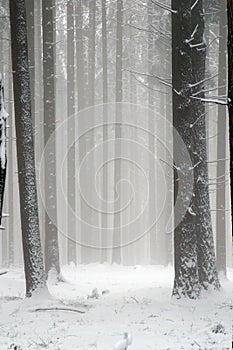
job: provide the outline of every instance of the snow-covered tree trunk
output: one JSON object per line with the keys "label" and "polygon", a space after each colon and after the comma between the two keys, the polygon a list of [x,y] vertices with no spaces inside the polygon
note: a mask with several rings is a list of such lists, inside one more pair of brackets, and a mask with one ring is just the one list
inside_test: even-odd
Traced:
{"label": "snow-covered tree trunk", "polygon": [[[43,37],[43,70],[44,92],[44,144],[46,145],[50,137],[54,132],[56,128],[55,107],[55,37],[54,22],[55,0],[42,0],[42,15]],[[46,273],[53,269],[58,275],[60,272],[58,238],[58,234],[56,225],[57,211],[56,177],[56,150],[55,137],[49,144],[49,150],[48,147],[45,156],[45,210],[49,209],[49,213],[52,214],[53,221],[46,211],[45,215],[45,265]]]}
{"label": "snow-covered tree trunk", "polygon": [[11,47],[12,51],[13,84],[14,88],[15,123],[16,127],[17,149],[18,173],[20,200],[21,222],[24,259],[24,266],[26,282],[26,296],[31,296],[34,291],[40,287],[45,287],[45,278],[42,253],[40,237],[38,211],[36,181],[34,154],[33,135],[31,107],[30,82],[28,60],[27,35],[25,1],[21,0],[16,1],[10,0]]}
{"label": "snow-covered tree trunk", "polygon": [[[191,9],[192,1],[180,0],[172,0],[172,7],[175,12],[172,15],[172,72],[173,94],[173,123],[174,127],[180,134],[187,148],[193,148],[194,143],[192,130],[189,125],[194,122],[192,110],[193,106],[193,102],[190,98],[191,90],[189,85],[192,80],[192,58],[190,45],[188,43],[191,37],[193,30],[191,24]],[[200,289],[197,260],[197,241],[195,223],[195,217],[187,211],[181,222],[175,227],[174,236],[175,262],[175,277],[173,293],[176,297],[187,296],[190,298],[195,298],[199,296]],[[190,171],[184,161],[186,157],[182,157],[183,149],[176,149],[176,142],[174,142],[174,154],[181,152],[180,163],[174,165],[183,171],[184,176],[189,177]],[[184,206],[187,205],[185,199],[187,189],[184,187],[182,201]],[[178,186],[180,173],[178,171],[177,178]],[[175,213],[175,226],[176,224],[176,211]],[[193,200],[191,204],[193,206]]]}
{"label": "snow-covered tree trunk", "polygon": [[[174,154],[176,161],[175,165],[178,170],[178,186],[182,186],[181,197],[181,205],[186,212],[181,222],[177,223],[177,212],[175,212],[175,240],[174,244],[175,252],[175,277],[173,293],[176,297],[186,296],[190,298],[197,298],[202,287],[207,288],[211,285],[218,289],[219,285],[215,264],[215,260],[209,202],[207,160],[205,116],[205,109],[204,104],[201,100],[193,99],[192,95],[197,93],[200,98],[204,97],[205,59],[205,45],[203,40],[204,26],[204,17],[202,0],[198,0],[193,7],[193,1],[172,0],[172,56],[173,104],[173,121],[174,127],[179,133],[189,153],[194,169],[189,169],[185,157],[185,150],[177,147],[176,139],[174,139]],[[190,189],[186,186],[193,170],[194,181],[193,193],[189,193]]]}
{"label": "snow-covered tree trunk", "polygon": [[[217,289],[220,287],[216,267],[216,262],[213,235],[210,210],[209,187],[207,156],[206,126],[205,111],[205,104],[200,100],[195,100],[193,104],[193,123],[189,126],[193,135],[193,144],[191,150],[193,155],[194,175],[194,199],[196,210],[193,211],[196,215],[197,248],[198,268],[199,279],[201,286],[207,289],[211,286]],[[203,5],[203,0],[199,0],[192,9],[192,30],[196,29],[191,43],[192,51],[192,81],[193,87],[191,92],[193,96],[201,98],[205,97],[204,93],[205,85],[203,81],[205,77],[206,46],[204,40],[204,33],[205,19]]]}
{"label": "snow-covered tree trunk", "polygon": [[[68,119],[73,116],[75,112],[75,84],[74,57],[75,59],[74,52],[75,45],[74,40],[74,5],[73,0],[69,0],[67,3],[67,106],[68,130],[67,134],[68,140],[75,140],[75,131],[74,118]],[[67,224],[68,236],[68,263],[72,262],[76,263],[76,222],[74,213],[76,209],[75,197],[75,143],[69,150],[67,160],[67,177],[68,211],[68,220]]]}
{"label": "snow-covered tree trunk", "polygon": [[[218,271],[226,275],[226,205],[226,178],[227,180],[226,171],[226,136],[227,114],[226,106],[220,105],[219,104],[218,109],[217,155],[218,160],[217,165],[216,192],[216,247],[217,267]],[[227,30],[227,21],[226,0],[222,0],[221,4],[219,20],[219,61],[218,90],[218,96],[226,96],[226,65],[227,57],[226,52]]]}
{"label": "snow-covered tree trunk", "polygon": [[231,215],[233,215],[233,199],[232,201],[233,195],[233,4],[231,0],[227,0],[228,22],[228,101],[229,117],[229,121],[230,143],[230,170],[231,190]]}

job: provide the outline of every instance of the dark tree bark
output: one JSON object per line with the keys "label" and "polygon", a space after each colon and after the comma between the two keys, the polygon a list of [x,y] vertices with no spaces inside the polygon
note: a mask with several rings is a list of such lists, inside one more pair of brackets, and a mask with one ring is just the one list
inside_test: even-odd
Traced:
{"label": "dark tree bark", "polygon": [[28,50],[29,66],[30,77],[31,97],[31,105],[32,115],[33,127],[35,133],[35,53],[34,51],[35,47],[34,32],[35,34],[34,15],[34,1],[30,0],[25,1],[26,5],[27,25]]}
{"label": "dark tree bark", "polygon": [[40,287],[45,287],[45,281],[42,252],[40,238],[38,212],[36,182],[33,140],[33,134],[31,110],[30,81],[28,59],[26,18],[25,1],[21,0],[16,1],[10,0],[11,47],[12,49],[12,58],[13,78],[14,94],[15,116],[17,147],[18,173],[20,200],[21,222],[24,259],[24,266],[26,282],[26,296],[31,296],[34,291]]}
{"label": "dark tree bark", "polygon": [[[102,64],[103,80],[102,84],[103,104],[106,104],[108,101],[108,68],[107,45],[107,27],[106,0],[102,0]],[[107,125],[108,117],[108,107],[104,105],[103,110],[103,142],[107,141],[108,135],[108,129]],[[103,171],[103,180],[102,184],[103,188],[103,198],[107,201],[108,195],[108,177],[107,166],[104,166]],[[105,233],[104,231],[101,236],[101,245],[102,249],[101,254],[101,262],[103,263],[107,261],[107,249],[105,249],[108,243]],[[107,227],[108,223],[107,214],[102,213],[102,223],[101,225],[103,229]],[[107,160],[107,147],[103,147],[103,165]]]}
{"label": "dark tree bark", "polygon": [[[226,131],[227,118],[226,120],[227,113],[226,106],[220,105],[219,104],[218,109],[217,155],[218,163],[217,161],[216,196],[216,247],[217,267],[218,271],[225,275],[226,275],[226,210],[225,206],[226,198]],[[226,0],[221,1],[221,8],[219,22],[219,58],[218,95],[222,96],[226,95],[226,84],[227,74],[226,70],[227,58],[226,52],[227,30],[227,17]]]}
{"label": "dark tree bark", "polygon": [[[75,112],[75,84],[74,77],[75,79],[74,62],[74,7],[73,0],[69,0],[67,4],[67,106],[68,128],[68,140],[75,140],[75,131],[74,118],[68,119],[73,116]],[[69,149],[67,161],[67,171],[68,177],[67,181],[68,203],[68,216],[67,220],[68,240],[68,263],[72,262],[76,263],[76,226],[75,213],[76,208],[75,197],[75,145]]]}
{"label": "dark tree bark", "polygon": [[231,216],[233,212],[233,199],[232,201],[233,195],[233,4],[231,0],[227,0],[228,22],[228,98],[229,120],[229,127],[230,149],[230,172],[231,192]]}
{"label": "dark tree bark", "polygon": [[[44,92],[44,144],[46,145],[50,137],[54,132],[56,127],[55,114],[55,52],[54,37],[55,39],[54,18],[55,4],[54,0],[42,0],[42,15],[43,37],[43,70]],[[50,143],[45,156],[45,210],[48,209],[56,223],[52,221],[47,212],[45,214],[45,269],[47,274],[51,269],[55,269],[56,273],[60,274],[58,239],[58,234],[56,225],[57,219],[57,205],[56,182],[56,148],[55,139]]]}
{"label": "dark tree bark", "polygon": [[[115,93],[116,109],[116,114],[115,137],[116,141],[121,138],[121,128],[120,124],[122,120],[122,112],[120,102],[122,102],[123,87],[122,80],[122,66],[123,44],[123,0],[117,0],[117,18],[116,41],[116,89]],[[116,142],[115,153],[114,181],[115,191],[115,196],[116,204],[114,210],[114,224],[113,241],[112,262],[121,263],[121,218],[120,203],[121,193],[117,194],[116,184],[118,184],[121,178],[121,162],[120,158],[121,150],[120,142]]]}
{"label": "dark tree bark", "polygon": [[[211,286],[217,289],[220,287],[217,272],[212,226],[210,210],[209,189],[209,184],[207,158],[206,128],[205,111],[205,104],[200,100],[196,100],[193,106],[194,121],[197,122],[193,128],[194,142],[194,146],[191,150],[193,154],[194,165],[199,164],[194,169],[194,183],[195,205],[197,209],[196,213],[197,247],[198,268],[199,280],[202,288],[207,289]],[[192,72],[193,78],[192,82],[194,86],[192,89],[192,94],[196,96],[196,92],[200,98],[204,98],[205,96],[203,91],[206,85],[202,82],[205,77],[206,46],[204,42],[204,33],[205,19],[203,5],[203,0],[200,0],[193,9],[192,12],[192,28],[198,26],[192,42]]]}
{"label": "dark tree bark", "polygon": [[[214,247],[209,204],[207,159],[206,144],[205,109],[204,103],[200,100],[193,99],[192,95],[198,92],[200,98],[204,97],[204,91],[205,61],[205,45],[203,40],[204,24],[203,4],[201,0],[191,9],[193,2],[184,0],[173,0],[172,5],[173,10],[172,19],[172,42],[173,116],[174,127],[179,133],[188,149],[193,166],[193,170],[189,169],[186,163],[184,154],[185,150],[178,148],[174,134],[174,156],[178,173],[178,184],[183,186],[181,193],[181,206],[187,210],[181,222],[177,224],[175,211],[175,240],[174,244],[175,252],[175,277],[173,293],[178,298],[185,296],[194,299],[198,297],[202,288],[207,288],[211,285],[216,288],[220,288],[215,263]],[[186,181],[181,182],[181,178],[189,180],[190,171],[193,171],[194,178],[193,193],[186,186]],[[192,198],[189,204],[189,194]]]}

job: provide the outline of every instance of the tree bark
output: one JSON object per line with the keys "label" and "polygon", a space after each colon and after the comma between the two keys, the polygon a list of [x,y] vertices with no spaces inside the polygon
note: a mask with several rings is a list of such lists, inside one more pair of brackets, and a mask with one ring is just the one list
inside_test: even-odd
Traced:
{"label": "tree bark", "polygon": [[[205,62],[206,47],[203,40],[204,26],[204,17],[202,0],[191,10],[192,1],[180,0],[173,0],[172,7],[174,11],[172,15],[172,62],[173,102],[173,127],[178,131],[184,142],[188,151],[193,165],[193,170],[189,169],[186,163],[183,149],[179,149],[174,136],[174,156],[178,173],[178,186],[181,185],[181,178],[189,180],[192,170],[194,175],[193,194],[186,186],[186,181],[182,183],[181,204],[186,212],[181,222],[177,223],[177,215],[175,211],[175,230],[174,234],[175,264],[175,276],[173,294],[178,298],[185,296],[194,299],[198,297],[202,288],[207,288],[211,285],[219,289],[219,283],[215,265],[215,260],[209,202],[207,161],[206,146],[205,107],[203,102],[192,98],[192,94],[199,92],[199,98],[204,97],[204,90]],[[189,195],[192,199],[189,204]]]}
{"label": "tree bark", "polygon": [[[50,137],[54,132],[56,128],[55,111],[55,51],[54,38],[55,34],[54,25],[54,18],[55,4],[54,0],[42,0],[42,15],[43,37],[43,70],[44,92],[44,144],[45,146]],[[55,269],[57,275],[60,274],[58,239],[58,234],[56,225],[57,219],[57,205],[56,182],[56,148],[55,139],[49,143],[49,147],[45,155],[45,209],[49,210],[55,222],[53,222],[46,211],[45,216],[45,269],[47,274],[51,269]]]}
{"label": "tree bark", "polygon": [[21,0],[16,1],[10,0],[11,45],[12,51],[12,60],[15,110],[15,116],[17,147],[18,173],[20,200],[21,222],[24,259],[24,266],[26,282],[26,296],[31,296],[34,291],[40,287],[45,287],[45,281],[43,261],[40,237],[38,212],[37,197],[35,168],[32,121],[31,110],[30,81],[28,59],[26,18],[25,1]]}
{"label": "tree bark", "polygon": [[[152,68],[154,56],[154,38],[152,30],[153,18],[153,5],[151,1],[152,0],[148,0],[147,8],[148,26],[149,31],[148,34],[148,71],[150,75],[152,72]],[[155,176],[155,164],[150,157],[149,172],[150,204],[150,218],[149,220],[151,223],[155,221],[156,215],[156,194],[155,185],[156,181]],[[154,104],[154,96],[153,91],[154,85],[151,78],[149,76],[148,83],[148,107],[149,111],[148,114],[149,121],[149,125],[151,125],[150,120],[154,115],[153,111],[155,107]],[[156,264],[156,224],[150,229],[150,254],[151,264]],[[155,155],[155,138],[151,135],[155,135],[155,126],[153,123],[153,128],[149,137],[149,149],[151,153]]]}
{"label": "tree bark", "polygon": [[[107,27],[106,0],[102,0],[102,69],[103,75],[102,80],[102,84],[103,104],[106,104],[108,101],[108,68],[107,45]],[[104,230],[108,225],[108,217],[106,213],[102,213],[102,222],[101,227],[102,225],[101,244],[101,262],[103,263],[107,261],[107,249],[106,249],[108,242]],[[103,192],[103,199],[108,201],[108,176],[107,165],[103,165],[103,178],[102,184]],[[107,141],[108,135],[108,128],[107,124],[108,120],[108,107],[103,105],[103,143]],[[107,161],[107,156],[108,152],[107,147],[103,147],[103,164]],[[104,211],[105,205],[103,209]]]}
{"label": "tree bark", "polygon": [[32,112],[33,130],[35,134],[35,51],[34,53],[35,47],[35,42],[34,35],[35,31],[34,18],[34,1],[30,0],[25,1],[26,5],[27,25],[28,50],[29,64],[30,79],[31,97],[31,108]]}
{"label": "tree bark", "polygon": [[[74,77],[75,79],[74,62],[74,7],[73,0],[69,0],[67,4],[67,107],[68,129],[68,140],[75,140],[75,119],[70,117],[74,116],[75,110],[75,84]],[[72,262],[76,263],[76,225],[75,214],[76,208],[75,197],[76,199],[75,190],[75,143],[69,150],[67,161],[67,176],[68,210],[68,220],[67,224],[68,236],[68,263]]]}
{"label": "tree bark", "polygon": [[113,246],[112,257],[112,262],[121,263],[121,217],[120,204],[121,194],[117,192],[116,186],[119,182],[121,178],[121,159],[120,161],[121,148],[119,140],[121,137],[121,130],[122,112],[120,102],[122,102],[123,87],[122,80],[122,66],[123,44],[123,0],[117,0],[117,18],[116,41],[116,89],[115,93],[116,109],[116,113],[115,138],[116,142],[115,151],[114,181],[115,201],[116,204],[114,210],[115,211],[114,216]]}

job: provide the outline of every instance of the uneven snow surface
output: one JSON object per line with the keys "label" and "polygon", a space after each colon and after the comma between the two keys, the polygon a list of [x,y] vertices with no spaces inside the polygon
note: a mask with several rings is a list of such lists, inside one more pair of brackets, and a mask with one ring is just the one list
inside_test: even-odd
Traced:
{"label": "uneven snow surface", "polygon": [[[90,265],[75,267],[71,265],[63,267],[63,275],[65,282],[54,285],[51,277],[49,285],[50,296],[45,292],[39,294],[28,300],[22,299],[24,295],[24,278],[22,270],[18,269],[11,270],[5,275],[0,276],[0,350],[37,350],[41,349],[60,350],[112,350],[127,331],[132,337],[132,345],[127,349],[136,350],[197,350],[216,350],[231,349],[233,309],[233,270],[229,270],[228,276],[229,280],[222,281],[222,292],[213,292],[203,295],[200,301],[181,300],[179,301],[171,299],[173,276],[173,268],[165,268],[158,266],[144,266],[128,267],[104,265]],[[53,310],[45,311],[34,311],[38,308],[58,308],[56,307],[77,309],[86,313]]]}

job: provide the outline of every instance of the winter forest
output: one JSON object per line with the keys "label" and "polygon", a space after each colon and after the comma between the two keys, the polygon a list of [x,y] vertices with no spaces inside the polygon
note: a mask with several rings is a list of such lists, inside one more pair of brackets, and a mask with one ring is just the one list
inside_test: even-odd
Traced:
{"label": "winter forest", "polygon": [[71,350],[199,350],[232,350],[233,327],[232,205],[231,207],[233,136],[233,5],[230,0],[0,0],[0,268],[0,350]]}

